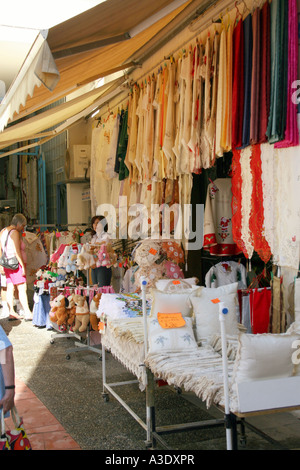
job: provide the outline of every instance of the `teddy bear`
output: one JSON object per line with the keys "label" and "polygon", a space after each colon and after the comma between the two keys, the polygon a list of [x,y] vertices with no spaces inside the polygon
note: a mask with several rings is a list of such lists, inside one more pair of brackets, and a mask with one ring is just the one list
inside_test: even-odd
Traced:
{"label": "teddy bear", "polygon": [[72,246],[71,246],[68,252],[65,263],[66,272],[68,273],[72,272],[76,272],[77,268],[76,262],[78,254],[78,250]]}
{"label": "teddy bear", "polygon": [[100,300],[100,299],[102,295],[101,293],[97,293],[93,298],[90,304],[90,322],[91,326],[94,331],[98,331],[98,325],[97,312]]}
{"label": "teddy bear", "polygon": [[98,258],[101,266],[111,267],[112,265],[116,264],[117,260],[117,256],[111,244],[109,243],[102,243],[98,251]]}
{"label": "teddy bear", "polygon": [[52,322],[56,323],[61,330],[65,329],[66,327],[67,322],[68,318],[67,307],[66,309],[67,302],[65,297],[63,294],[59,294],[54,300],[50,302],[51,309],[49,313],[49,317]]}
{"label": "teddy bear", "polygon": [[87,302],[85,296],[80,295],[76,293],[73,297],[76,308],[75,324],[73,330],[76,331],[82,332],[86,331],[89,324],[90,318],[90,314]]}
{"label": "teddy bear", "polygon": [[82,248],[80,252],[77,256],[77,268],[80,270],[85,270],[95,266],[95,258],[88,245],[89,244],[85,244]]}
{"label": "teddy bear", "polygon": [[74,299],[74,294],[70,294],[72,295],[68,296],[68,306],[67,310],[68,318],[67,322],[71,329],[75,323],[76,311],[76,307]]}

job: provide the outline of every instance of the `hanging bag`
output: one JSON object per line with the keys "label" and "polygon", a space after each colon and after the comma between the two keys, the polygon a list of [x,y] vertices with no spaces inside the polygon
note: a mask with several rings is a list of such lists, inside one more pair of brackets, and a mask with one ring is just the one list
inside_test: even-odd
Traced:
{"label": "hanging bag", "polygon": [[3,268],[13,270],[17,270],[19,266],[19,264],[18,260],[16,256],[9,258],[7,257],[6,252],[6,248],[8,240],[9,235],[12,230],[11,229],[8,233],[4,247],[2,254],[0,258],[0,264]]}
{"label": "hanging bag", "polygon": [[1,418],[0,423],[0,451],[3,450],[11,450],[10,447],[9,443],[8,438],[5,432],[5,426],[3,409],[0,409]]}
{"label": "hanging bag", "polygon": [[5,423],[4,419],[3,410],[1,410],[1,429],[0,446],[0,450],[32,450],[31,445],[26,433],[23,422],[23,419],[19,417],[16,407],[15,406],[11,409],[11,413],[15,427],[10,430],[5,430]]}

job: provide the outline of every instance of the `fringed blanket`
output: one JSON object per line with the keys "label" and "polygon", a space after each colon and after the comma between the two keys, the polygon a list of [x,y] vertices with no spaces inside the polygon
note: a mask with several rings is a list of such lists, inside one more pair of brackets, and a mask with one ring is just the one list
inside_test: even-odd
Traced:
{"label": "fringed blanket", "polygon": [[[102,337],[102,342],[105,348],[111,351],[112,355],[128,370],[136,376],[139,382],[140,389],[144,390],[146,386],[146,373],[144,363],[152,372],[156,378],[166,381],[169,385],[181,388],[189,392],[193,392],[198,397],[205,402],[208,408],[213,404],[224,405],[222,357],[221,352],[221,337],[216,335],[208,344],[204,344],[195,351],[185,352],[166,352],[158,354],[149,354],[145,361],[144,350],[144,341],[143,318],[109,319],[106,332]],[[227,343],[229,382],[232,374],[234,361],[236,355],[237,337],[228,337]],[[231,396],[231,402],[232,410],[237,409],[236,396]]]}
{"label": "fringed blanket", "polygon": [[146,385],[146,373],[144,365],[143,367],[145,354],[144,353],[144,341],[143,318],[127,318],[123,319],[108,320],[106,331],[102,336],[102,343],[105,348],[109,350],[116,359],[128,370],[136,376],[139,381],[140,390],[144,390]]}
{"label": "fringed blanket", "polygon": [[[210,345],[200,347],[197,351],[189,352],[167,353],[158,355],[156,354],[148,355],[145,362],[156,377],[165,381],[170,385],[181,388],[188,392],[193,392],[199,398],[206,403],[208,409],[213,404],[223,405],[223,379],[222,358]],[[234,361],[228,361],[228,366],[229,378],[231,377],[233,368]]]}

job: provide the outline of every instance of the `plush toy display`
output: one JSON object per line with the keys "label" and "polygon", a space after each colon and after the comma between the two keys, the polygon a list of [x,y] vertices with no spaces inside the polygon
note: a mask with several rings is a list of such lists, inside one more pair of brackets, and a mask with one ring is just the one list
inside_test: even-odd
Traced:
{"label": "plush toy display", "polygon": [[117,256],[111,244],[112,243],[102,243],[99,248],[98,253],[99,265],[101,266],[110,267],[116,264],[117,262]]}
{"label": "plush toy display", "polygon": [[66,327],[68,319],[68,314],[66,306],[67,302],[65,296],[61,294],[54,299],[54,300],[50,302],[51,309],[49,314],[50,320],[58,325],[59,329],[66,329]]}
{"label": "plush toy display", "polygon": [[91,248],[88,244],[84,244],[86,245],[83,245],[80,252],[77,256],[76,265],[77,263],[77,268],[80,270],[85,270],[91,268],[95,268],[96,266],[96,259],[94,253],[91,249]]}
{"label": "plush toy display", "polygon": [[67,310],[68,316],[68,320],[67,322],[70,328],[72,328],[75,323],[76,311],[76,307],[74,299],[74,294],[68,296],[68,306]]}
{"label": "plush toy display", "polygon": [[76,309],[76,315],[75,320],[74,331],[77,331],[82,332],[86,331],[89,324],[90,318],[90,314],[87,302],[85,296],[80,296],[82,295],[75,294],[73,297],[75,303]]}
{"label": "plush toy display", "polygon": [[97,312],[100,300],[100,299],[102,295],[101,293],[97,293],[93,298],[90,304],[90,323],[94,331],[98,331],[98,318],[96,314]]}

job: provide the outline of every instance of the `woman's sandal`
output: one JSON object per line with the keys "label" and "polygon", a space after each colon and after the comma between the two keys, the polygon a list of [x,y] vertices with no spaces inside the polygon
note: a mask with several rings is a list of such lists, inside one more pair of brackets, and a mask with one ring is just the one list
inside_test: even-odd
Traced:
{"label": "woman's sandal", "polygon": [[9,315],[8,320],[9,321],[13,321],[22,320],[22,317],[18,317],[11,315]]}

